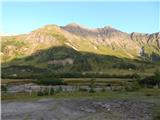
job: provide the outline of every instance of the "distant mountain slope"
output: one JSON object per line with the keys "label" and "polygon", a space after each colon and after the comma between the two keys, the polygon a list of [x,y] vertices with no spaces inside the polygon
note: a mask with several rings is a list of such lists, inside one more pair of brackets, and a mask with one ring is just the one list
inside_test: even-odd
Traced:
{"label": "distant mountain slope", "polygon": [[[74,23],[75,24],[70,24],[66,26],[48,25],[45,26],[36,30],[35,30],[28,34],[15,36],[4,36],[3,35],[1,45],[2,43],[1,52],[2,62],[4,63],[9,61],[13,59],[23,58],[23,57],[32,55],[33,54],[38,52],[36,51],[48,49],[52,47],[64,46],[72,48],[77,51],[84,52],[89,52],[97,54],[105,55],[109,55],[121,58],[126,58],[137,59],[146,57],[148,59],[153,60],[159,60],[160,50],[160,33],[147,34],[137,33],[133,33],[129,34],[108,26],[108,27],[93,29],[82,26]],[[156,59],[155,58],[156,55]]]}
{"label": "distant mountain slope", "polygon": [[103,27],[105,28],[89,29],[87,28],[79,25],[77,24],[70,24],[61,28],[71,33],[86,39],[90,40],[90,41],[98,46],[105,45],[103,46],[111,48],[114,51],[122,50],[127,57],[133,57],[138,56],[140,51],[142,47],[144,47],[146,54],[152,54],[152,52],[158,54],[160,54],[160,33],[147,34],[137,33],[134,32],[130,34],[126,33],[116,29],[109,26]]}

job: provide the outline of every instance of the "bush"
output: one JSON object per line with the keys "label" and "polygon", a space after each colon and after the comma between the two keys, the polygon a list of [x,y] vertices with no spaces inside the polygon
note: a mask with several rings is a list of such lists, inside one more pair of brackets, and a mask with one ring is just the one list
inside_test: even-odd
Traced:
{"label": "bush", "polygon": [[45,89],[43,92],[44,95],[49,95],[49,90],[50,89],[46,88]]}
{"label": "bush", "polygon": [[56,94],[55,93],[55,92],[53,88],[52,87],[50,91],[50,95]]}
{"label": "bush", "polygon": [[136,81],[135,81],[132,83],[125,84],[125,86],[124,86],[126,91],[130,91],[130,92],[139,90],[141,88],[138,82]]}
{"label": "bush", "polygon": [[140,79],[140,75],[136,73],[135,72],[132,76],[134,77],[132,78],[139,79]]}
{"label": "bush", "polygon": [[102,87],[101,92],[105,92],[106,90],[107,89],[103,88]]}
{"label": "bush", "polygon": [[89,93],[93,93],[97,91],[94,90],[94,88],[90,88],[89,91]]}
{"label": "bush", "polygon": [[154,86],[158,86],[159,89],[160,87],[160,72],[157,70],[156,70],[153,76],[147,77],[143,79],[141,79],[138,81],[141,86],[144,87],[153,88]]}
{"label": "bush", "polygon": [[89,90],[85,88],[79,88],[79,91],[82,92],[87,92]]}
{"label": "bush", "polygon": [[61,85],[65,84],[63,80],[64,79],[56,78],[48,78],[44,79],[40,79],[35,81],[36,84],[43,85]]}
{"label": "bush", "polygon": [[1,91],[5,91],[5,93],[8,89],[6,85],[1,85]]}
{"label": "bush", "polygon": [[113,68],[124,69],[137,69],[137,66],[131,63],[118,63],[114,65],[113,64]]}
{"label": "bush", "polygon": [[43,96],[44,94],[42,91],[38,91],[37,94],[37,96]]}
{"label": "bush", "polygon": [[56,91],[56,93],[59,93],[63,91],[62,87],[60,85],[59,87]]}
{"label": "bush", "polygon": [[91,82],[89,86],[90,87],[89,91],[90,93],[94,93],[95,92],[94,87],[95,89],[95,79],[93,77],[90,82]]}
{"label": "bush", "polygon": [[43,91],[39,91],[37,92],[37,96],[52,95],[55,93],[55,92],[53,88],[50,89],[50,95],[49,92],[49,88],[45,88],[45,90]]}

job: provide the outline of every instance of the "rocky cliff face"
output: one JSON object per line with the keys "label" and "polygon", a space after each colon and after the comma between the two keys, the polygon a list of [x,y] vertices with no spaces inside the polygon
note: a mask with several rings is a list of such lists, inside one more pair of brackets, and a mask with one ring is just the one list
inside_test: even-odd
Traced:
{"label": "rocky cliff face", "polygon": [[139,58],[137,57],[142,55],[140,53],[143,47],[145,54],[146,54],[150,55],[149,56],[153,54],[160,55],[160,33],[146,34],[138,33],[134,32],[130,34],[121,31],[116,29],[109,26],[102,28],[93,29],[82,26],[74,23],[73,25],[73,23],[66,26],[48,25],[33,31],[31,33],[24,35],[19,36],[7,37],[7,36],[2,38],[2,50],[1,50],[2,61],[7,59],[16,58],[14,57],[32,54],[36,51],[42,49],[46,49],[50,47],[57,46],[68,46],[78,51],[93,52],[93,53],[111,55],[120,57],[135,58]]}
{"label": "rocky cliff face", "polygon": [[97,45],[104,45],[107,47],[113,48],[111,49],[114,50],[122,50],[129,53],[131,57],[133,55],[133,51],[135,51],[135,55],[134,53],[135,56],[141,55],[139,53],[142,47],[145,49],[147,55],[148,52],[149,54],[153,53],[160,54],[160,33],[147,34],[143,33],[138,33],[134,32],[130,34],[128,33],[126,33],[116,29],[109,26],[103,27],[105,28],[89,29],[76,24],[69,24],[69,25],[62,27],[61,28],[71,33],[81,37],[84,38],[88,39],[88,40]]}

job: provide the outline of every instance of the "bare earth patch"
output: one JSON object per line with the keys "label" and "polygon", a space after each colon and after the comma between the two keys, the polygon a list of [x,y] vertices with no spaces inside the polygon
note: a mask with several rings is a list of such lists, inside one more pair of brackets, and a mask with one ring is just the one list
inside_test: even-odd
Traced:
{"label": "bare earth patch", "polygon": [[72,99],[63,99],[65,100],[59,99],[42,99],[38,100],[26,101],[28,102],[20,101],[2,101],[2,120],[150,120],[152,119],[151,110],[151,109],[153,105],[148,103],[131,101],[125,100],[114,100],[116,101],[108,100],[92,100],[82,99],[78,100]]}

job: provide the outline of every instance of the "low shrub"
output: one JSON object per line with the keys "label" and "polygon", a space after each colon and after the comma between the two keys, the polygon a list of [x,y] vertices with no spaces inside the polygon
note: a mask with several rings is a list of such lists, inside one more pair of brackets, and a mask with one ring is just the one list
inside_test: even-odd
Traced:
{"label": "low shrub", "polygon": [[152,94],[150,93],[146,93],[145,96],[152,96]]}
{"label": "low shrub", "polygon": [[37,94],[37,96],[43,96],[44,94],[42,91],[38,91]]}
{"label": "low shrub", "polygon": [[158,86],[156,87],[160,88],[160,73],[157,69],[157,72],[156,70],[153,76],[146,77],[142,79],[138,80],[138,82],[142,87],[153,88],[154,86]]}
{"label": "low shrub", "polygon": [[104,92],[107,90],[104,88],[103,88],[99,91]]}
{"label": "low shrub", "polygon": [[43,92],[44,95],[49,95],[49,89],[47,88],[45,88]]}
{"label": "low shrub", "polygon": [[39,91],[37,92],[37,96],[42,96],[47,95],[45,96],[50,95],[56,94],[55,93],[55,92],[53,88],[52,87],[49,91],[49,88],[45,88],[44,91]]}
{"label": "low shrub", "polygon": [[92,93],[97,92],[92,88],[90,88],[89,91],[89,93]]}
{"label": "low shrub", "polygon": [[6,92],[8,89],[6,85],[1,85],[1,91],[2,91]]}
{"label": "low shrub", "polygon": [[130,92],[139,90],[141,87],[137,81],[133,81],[135,82],[129,83],[124,85],[125,90]]}
{"label": "low shrub", "polygon": [[58,93],[62,92],[63,90],[63,89],[60,85],[58,89],[57,88],[55,92]]}
{"label": "low shrub", "polygon": [[51,95],[55,94],[55,90],[52,88],[51,87],[50,94]]}
{"label": "low shrub", "polygon": [[65,84],[63,80],[64,79],[56,78],[48,78],[44,79],[41,79],[34,81],[36,84],[41,85],[64,85]]}
{"label": "low shrub", "polygon": [[137,66],[131,63],[116,63],[118,64],[114,64],[113,67],[113,68],[124,69],[137,69]]}
{"label": "low shrub", "polygon": [[87,92],[88,90],[89,89],[83,88],[79,87],[81,88],[77,89],[81,92]]}

